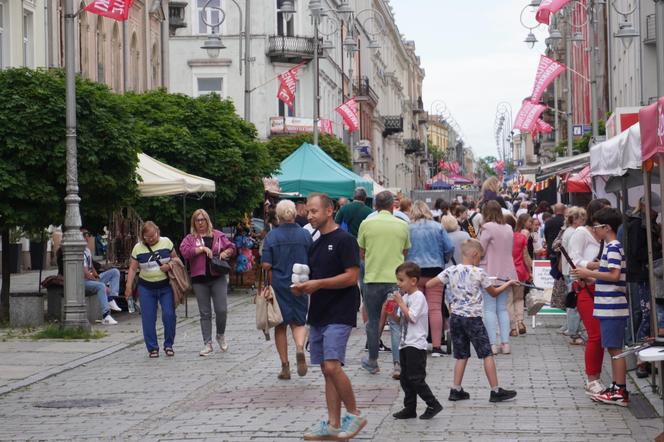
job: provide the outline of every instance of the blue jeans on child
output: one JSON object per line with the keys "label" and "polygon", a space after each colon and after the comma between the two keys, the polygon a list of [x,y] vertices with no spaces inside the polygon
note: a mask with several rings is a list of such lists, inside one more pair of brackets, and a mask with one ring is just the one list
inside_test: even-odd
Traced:
{"label": "blue jeans on child", "polygon": [[155,288],[145,286],[139,283],[138,288],[139,299],[141,308],[141,316],[144,339],[148,352],[159,349],[157,337],[156,326],[158,304],[161,305],[162,313],[162,320],[164,328],[164,348],[172,348],[174,341],[176,330],[176,318],[172,288],[168,285]]}
{"label": "blue jeans on child", "polygon": [[485,291],[483,291],[484,315],[484,322],[489,338],[491,345],[496,345],[496,331],[499,330],[501,339],[500,343],[509,343],[510,323],[509,315],[507,309],[507,303],[511,290],[507,289],[494,298]]}
{"label": "blue jeans on child", "polygon": [[[118,269],[113,268],[101,273],[100,272],[98,281],[90,280],[84,280],[85,291],[92,291],[96,292],[100,304],[102,316],[110,311],[108,299],[109,298],[117,297],[119,292],[120,274]],[[107,283],[109,286],[110,290],[107,295],[106,288]]]}

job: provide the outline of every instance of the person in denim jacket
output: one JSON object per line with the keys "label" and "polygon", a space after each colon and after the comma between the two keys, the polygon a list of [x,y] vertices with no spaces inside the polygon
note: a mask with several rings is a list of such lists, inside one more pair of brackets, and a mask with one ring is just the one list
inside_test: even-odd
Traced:
{"label": "person in denim jacket", "polygon": [[409,227],[409,233],[411,240],[411,246],[406,260],[414,262],[421,268],[421,276],[418,282],[418,289],[424,293],[429,309],[428,315],[432,341],[432,356],[437,357],[443,354],[441,349],[442,335],[444,323],[442,314],[443,286],[439,285],[431,288],[426,288],[426,283],[441,272],[454,253],[454,247],[445,229],[437,222],[433,220],[433,215],[425,202],[419,200],[414,202],[411,212],[412,221]]}

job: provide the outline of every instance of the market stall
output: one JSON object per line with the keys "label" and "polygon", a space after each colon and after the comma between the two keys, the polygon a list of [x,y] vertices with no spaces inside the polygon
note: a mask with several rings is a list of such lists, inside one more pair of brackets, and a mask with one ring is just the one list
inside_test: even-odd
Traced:
{"label": "market stall", "polygon": [[315,192],[325,193],[333,199],[341,197],[352,198],[356,187],[362,186],[366,189],[368,198],[373,198],[374,191],[372,182],[352,172],[335,161],[319,147],[308,143],[305,143],[288,157],[281,162],[279,173],[273,177],[278,180],[282,192],[296,192],[303,197]]}

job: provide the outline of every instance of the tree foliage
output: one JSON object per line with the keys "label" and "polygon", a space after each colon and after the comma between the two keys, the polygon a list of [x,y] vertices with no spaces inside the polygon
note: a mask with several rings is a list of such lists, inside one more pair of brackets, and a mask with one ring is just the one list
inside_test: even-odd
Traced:
{"label": "tree foliage", "polygon": [[[237,221],[260,204],[263,196],[262,178],[273,174],[277,164],[269,154],[265,145],[257,140],[255,127],[239,118],[232,103],[213,95],[194,98],[183,95],[170,94],[162,89],[141,94],[127,94],[126,98],[136,122],[135,132],[137,145],[148,155],[186,172],[214,180],[216,184],[216,224],[221,225],[233,221]],[[144,219],[154,219],[163,231],[178,235],[182,230],[182,198],[142,198],[136,209]],[[212,214],[214,203],[213,198],[204,198],[194,203],[188,202],[188,216],[194,208],[204,207]]]}
{"label": "tree foliage", "polygon": [[[29,231],[37,231],[51,224],[62,224],[64,217],[65,175],[65,94],[64,73],[60,70],[32,70],[21,68],[0,71],[0,174],[0,229],[20,226]],[[133,122],[122,99],[103,85],[78,78],[77,83],[77,132],[79,193],[81,197],[81,211],[84,223],[96,228],[107,222],[109,213],[116,208],[133,202],[137,194],[135,177],[137,147],[133,140]]]}
{"label": "tree foliage", "polygon": [[496,157],[492,156],[486,156],[480,158],[478,162],[479,166],[479,170],[478,174],[484,178],[491,176],[495,176],[496,172],[494,166],[497,161]]}
{"label": "tree foliage", "polygon": [[[286,158],[304,143],[313,143],[313,135],[310,133],[302,133],[300,134],[288,135],[275,137],[269,140],[266,144],[268,150],[273,159],[278,164]],[[320,148],[336,161],[345,167],[352,170],[352,161],[349,149],[344,143],[334,136],[327,134],[320,134],[319,141]]]}

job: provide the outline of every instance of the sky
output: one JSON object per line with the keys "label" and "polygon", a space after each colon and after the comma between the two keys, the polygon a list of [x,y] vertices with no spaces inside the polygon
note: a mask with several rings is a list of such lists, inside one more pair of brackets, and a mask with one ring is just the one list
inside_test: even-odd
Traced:
{"label": "sky", "polygon": [[[543,25],[533,31],[539,40],[534,49],[529,49],[523,41],[529,31],[519,23],[521,11],[530,2],[523,0],[391,0],[397,25],[406,39],[415,41],[416,49],[426,73],[423,89],[423,98],[426,110],[430,112],[446,107],[459,125],[464,135],[465,144],[472,147],[476,158],[490,155],[497,156],[494,125],[498,103],[506,101],[511,105],[513,116],[518,112],[521,100],[530,94],[540,56],[544,50],[544,40],[548,33]],[[527,8],[523,14],[523,22],[530,26],[535,24],[533,8]]]}

